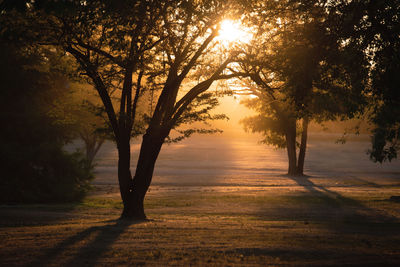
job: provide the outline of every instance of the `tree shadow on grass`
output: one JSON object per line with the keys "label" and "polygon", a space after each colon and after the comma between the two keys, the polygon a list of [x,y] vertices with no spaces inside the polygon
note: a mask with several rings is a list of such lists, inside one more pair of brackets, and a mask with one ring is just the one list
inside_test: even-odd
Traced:
{"label": "tree shadow on grass", "polygon": [[368,180],[355,177],[352,177],[352,181],[353,180],[357,182],[361,185],[362,185],[375,188],[382,188],[382,186],[376,183],[369,181]]}
{"label": "tree shadow on grass", "polygon": [[73,212],[78,204],[79,203],[55,203],[53,204],[30,204],[0,205],[0,212],[2,215],[0,219],[0,226],[3,227],[30,226],[39,226],[52,224],[57,223],[61,221],[65,221],[66,213],[68,218],[73,217]]}
{"label": "tree shadow on grass", "polygon": [[[299,263],[307,267],[307,262],[312,262],[317,266],[398,266],[399,260],[397,252],[398,242],[400,235],[400,223],[398,218],[383,210],[370,206],[362,200],[348,197],[335,190],[325,187],[314,182],[308,177],[287,177],[306,190],[299,191],[297,188],[280,198],[279,202],[265,207],[257,215],[267,222],[268,228],[272,236],[279,235],[287,242],[282,245],[270,245],[267,240],[264,247],[245,247],[228,250],[226,254],[241,254],[245,257],[255,257],[259,256],[276,257]],[[368,191],[361,194],[364,195],[368,201]],[[271,221],[277,221],[279,224],[270,224]],[[279,227],[285,227],[283,231]],[[375,190],[380,190],[378,186]]]}
{"label": "tree shadow on grass", "polygon": [[[321,217],[322,221],[335,223],[339,222],[344,223],[350,223],[364,225],[380,223],[388,224],[389,227],[400,224],[398,218],[384,212],[384,211],[371,208],[365,205],[361,202],[352,198],[346,197],[339,193],[326,188],[326,187],[316,184],[307,176],[297,176],[299,177],[290,176],[288,177],[307,190],[305,194],[298,195],[293,197],[299,199],[299,203],[304,202],[309,205],[307,208],[311,213],[313,208],[317,207],[322,215]],[[378,185],[374,187],[379,188]]]}
{"label": "tree shadow on grass", "polygon": [[113,244],[125,231],[130,225],[142,223],[147,221],[135,221],[114,220],[110,221],[106,221],[108,224],[101,226],[93,226],[82,231],[64,240],[54,247],[47,250],[43,255],[24,266],[44,266],[51,265],[57,262],[61,266],[94,266],[98,261],[110,248]]}

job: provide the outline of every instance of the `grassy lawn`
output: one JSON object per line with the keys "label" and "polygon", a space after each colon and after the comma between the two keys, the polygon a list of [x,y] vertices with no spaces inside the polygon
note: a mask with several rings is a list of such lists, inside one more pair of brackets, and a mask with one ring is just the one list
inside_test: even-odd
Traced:
{"label": "grassy lawn", "polygon": [[[390,195],[400,195],[400,188],[398,184],[379,186],[358,183],[333,186],[324,186],[310,178],[297,181],[299,185],[285,186],[259,187],[233,186],[223,190],[217,186],[202,190],[159,190],[155,187],[146,198],[146,210],[150,221],[140,222],[123,222],[116,220],[121,212],[121,205],[116,186],[99,186],[81,203],[69,204],[0,206],[0,266],[135,266],[148,265],[163,266],[167,265],[184,266],[196,265],[209,266],[375,266],[400,266],[400,203],[390,201]],[[289,179],[284,176],[276,179]]]}

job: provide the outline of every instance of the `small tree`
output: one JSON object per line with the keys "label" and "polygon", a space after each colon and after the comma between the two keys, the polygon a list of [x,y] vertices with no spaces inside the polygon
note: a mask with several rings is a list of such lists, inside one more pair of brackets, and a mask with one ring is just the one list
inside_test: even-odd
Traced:
{"label": "small tree", "polygon": [[73,136],[82,140],[84,144],[83,150],[89,166],[94,167],[94,159],[97,153],[106,139],[112,139],[112,134],[107,123],[106,115],[102,107],[100,99],[94,94],[94,90],[91,85],[83,83],[82,81],[73,83],[70,89],[71,92],[68,96],[58,103],[55,109],[69,120],[73,131]]}

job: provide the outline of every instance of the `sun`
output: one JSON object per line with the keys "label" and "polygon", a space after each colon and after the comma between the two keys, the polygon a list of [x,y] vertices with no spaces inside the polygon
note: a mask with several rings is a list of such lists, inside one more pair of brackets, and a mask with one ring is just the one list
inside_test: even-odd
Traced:
{"label": "sun", "polygon": [[222,21],[220,27],[219,33],[218,35],[218,39],[226,43],[240,42],[245,43],[249,42],[252,36],[250,33],[246,31],[240,23],[232,20],[227,19]]}

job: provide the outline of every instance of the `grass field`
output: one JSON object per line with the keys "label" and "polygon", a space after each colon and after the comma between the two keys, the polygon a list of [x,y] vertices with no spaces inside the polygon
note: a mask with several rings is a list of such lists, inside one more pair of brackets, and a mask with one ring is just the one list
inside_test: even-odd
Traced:
{"label": "grass field", "polygon": [[[94,182],[94,189],[82,203],[45,205],[0,205],[0,266],[167,266],[328,266],[400,266],[400,203],[389,198],[400,194],[400,180],[398,161],[388,167],[379,167],[362,158],[349,162],[348,158],[354,158],[360,143],[330,149],[329,156],[324,158],[331,163],[322,164],[322,155],[328,150],[317,141],[311,142],[306,169],[310,176],[301,178],[289,177],[279,174],[285,172],[285,154],[278,151],[263,152],[259,146],[242,143],[232,146],[233,153],[226,150],[229,145],[190,141],[167,149],[162,153],[151,189],[146,198],[145,207],[149,220],[141,222],[122,222],[117,220],[121,211],[121,204],[115,177],[113,150],[108,146],[99,154],[98,177]],[[207,155],[198,152],[212,145],[216,151]],[[266,167],[261,166],[261,158],[272,163]]]}

